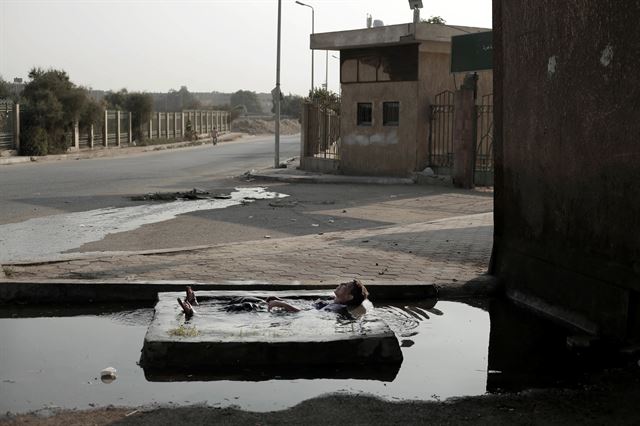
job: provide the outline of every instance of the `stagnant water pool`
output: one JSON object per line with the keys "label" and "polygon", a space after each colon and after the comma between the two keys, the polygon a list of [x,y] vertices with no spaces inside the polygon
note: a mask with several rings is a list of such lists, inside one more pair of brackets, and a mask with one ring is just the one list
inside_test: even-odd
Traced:
{"label": "stagnant water pool", "polygon": [[[478,395],[486,392],[489,331],[489,316],[487,311],[461,303],[439,301],[435,307],[433,303],[378,307],[396,333],[402,345],[404,360],[394,381],[313,379],[309,380],[227,381],[148,382],[137,363],[147,327],[153,316],[153,308],[142,308],[95,314],[81,314],[73,316],[58,316],[73,313],[62,309],[47,311],[5,310],[0,321],[0,412],[10,411],[16,413],[49,407],[86,408],[111,405],[130,406],[157,404],[186,404],[203,403],[213,406],[236,406],[255,411],[265,411],[286,408],[313,397],[330,392],[368,393],[390,400],[409,399],[428,400],[463,395]],[[99,375],[101,370],[110,365],[118,370],[116,381],[108,384],[102,382]]]}
{"label": "stagnant water pool", "polygon": [[[214,407],[235,406],[254,411],[267,411],[287,408],[307,399],[333,392],[367,393],[389,400],[440,400],[455,396],[468,396],[541,385],[546,386],[568,375],[577,364],[567,351],[567,333],[527,314],[522,317],[513,307],[485,302],[475,303],[478,307],[456,302],[426,301],[407,305],[381,304],[375,307],[398,336],[404,359],[393,381],[353,379],[313,379],[249,381],[235,380],[200,380],[196,377],[168,382],[149,382],[138,363],[145,333],[153,315],[153,307],[89,306],[79,313],[78,308],[0,307],[0,412],[18,413],[46,408],[72,408],[83,409],[110,405],[133,406],[207,404]],[[117,368],[117,379],[111,383],[101,382],[100,371],[107,367]]]}

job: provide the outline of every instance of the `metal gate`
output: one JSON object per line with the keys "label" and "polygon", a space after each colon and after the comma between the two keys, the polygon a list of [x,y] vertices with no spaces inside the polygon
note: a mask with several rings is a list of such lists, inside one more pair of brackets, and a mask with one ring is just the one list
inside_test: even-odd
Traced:
{"label": "metal gate", "polygon": [[[428,143],[429,161],[429,166],[444,169],[453,167],[454,154],[453,145],[455,108],[454,93],[450,91],[444,91],[435,96],[435,101],[430,108],[430,130]],[[480,177],[481,172],[492,174],[494,168],[493,163],[493,94],[483,95],[476,109],[476,116],[468,118],[475,121],[475,170],[479,180],[488,182],[492,179]]]}
{"label": "metal gate", "polygon": [[450,91],[444,91],[435,96],[434,103],[430,108],[430,117],[429,150],[429,165],[433,167],[441,167],[448,168],[453,167],[453,139],[454,117],[454,93]]}
{"label": "metal gate", "polygon": [[489,94],[482,97],[481,104],[476,106],[477,116],[476,146],[475,167],[475,172],[492,172],[494,168],[493,163],[493,112],[493,94]]}

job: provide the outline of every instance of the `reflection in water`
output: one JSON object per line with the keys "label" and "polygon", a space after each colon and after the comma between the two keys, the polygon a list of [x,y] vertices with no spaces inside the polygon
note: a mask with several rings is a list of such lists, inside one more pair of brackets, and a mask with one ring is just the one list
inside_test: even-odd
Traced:
{"label": "reflection in water", "polygon": [[560,326],[553,322],[503,301],[497,300],[490,304],[491,329],[490,333],[487,388],[487,392],[500,392],[519,391],[530,388],[575,385],[587,379],[587,374],[605,364],[610,364],[615,361],[608,355],[598,352],[598,348],[573,348],[568,342],[574,337],[576,332]]}

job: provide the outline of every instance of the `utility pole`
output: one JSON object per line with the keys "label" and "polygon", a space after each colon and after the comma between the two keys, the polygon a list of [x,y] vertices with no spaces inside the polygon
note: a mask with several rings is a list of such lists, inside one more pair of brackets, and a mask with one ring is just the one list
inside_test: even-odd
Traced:
{"label": "utility pole", "polygon": [[281,0],[278,0],[278,11],[277,34],[277,53],[276,76],[276,86],[273,93],[275,100],[275,149],[274,168],[278,168],[280,163],[279,160],[280,128],[280,66],[281,44]]}
{"label": "utility pole", "polygon": [[[296,4],[306,7],[310,8],[312,12],[312,23],[311,30],[312,36],[315,32],[315,27],[314,29],[315,23],[315,15],[314,17],[315,12],[313,6],[307,4],[300,1],[295,1]],[[314,89],[314,51],[312,48],[311,53],[311,90],[310,94],[312,94]]]}
{"label": "utility pole", "polygon": [[329,61],[328,52],[330,51],[326,50],[325,53],[326,53],[325,58],[325,88],[328,92],[328,59]]}

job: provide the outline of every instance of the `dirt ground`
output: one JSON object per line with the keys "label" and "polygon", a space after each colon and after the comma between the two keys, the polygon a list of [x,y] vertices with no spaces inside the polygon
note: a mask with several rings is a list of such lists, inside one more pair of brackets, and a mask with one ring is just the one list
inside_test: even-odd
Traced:
{"label": "dirt ground", "polygon": [[[238,118],[231,123],[231,130],[234,132],[238,132],[247,133],[251,135],[266,134],[271,134],[275,133],[275,121],[251,118]],[[289,119],[282,119],[280,123],[280,130],[281,134],[296,134],[300,132],[300,124],[297,120]]]}
{"label": "dirt ground", "polygon": [[217,424],[232,425],[276,425],[283,424],[308,425],[323,424],[388,425],[392,424],[413,425],[423,424],[524,425],[593,425],[615,424],[620,425],[640,424],[640,414],[636,405],[640,399],[640,368],[635,364],[623,369],[608,370],[591,377],[590,384],[571,389],[534,390],[513,394],[490,395],[447,400],[442,402],[389,402],[363,395],[329,395],[309,400],[287,410],[263,413],[250,412],[229,408],[212,408],[200,406],[173,408],[107,408],[85,411],[64,411],[46,417],[36,414],[31,414],[0,418],[0,425],[104,425],[108,424],[127,425]]}

